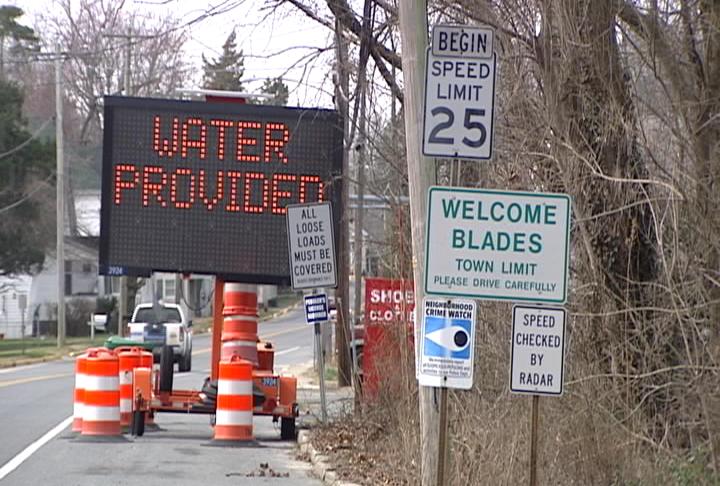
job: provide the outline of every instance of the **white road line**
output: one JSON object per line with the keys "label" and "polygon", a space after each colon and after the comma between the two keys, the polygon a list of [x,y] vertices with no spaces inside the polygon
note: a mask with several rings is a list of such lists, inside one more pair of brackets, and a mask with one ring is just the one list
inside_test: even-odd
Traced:
{"label": "white road line", "polygon": [[44,445],[55,437],[71,424],[73,420],[73,415],[64,420],[36,441],[30,445],[0,468],[0,481],[13,471]]}
{"label": "white road line", "polygon": [[4,369],[0,369],[0,374],[4,374],[14,372],[27,370],[39,367],[43,365],[45,363],[39,363],[41,364],[36,364],[17,367],[6,368]]}
{"label": "white road line", "polygon": [[274,353],[274,356],[279,356],[293,352],[300,349],[300,346],[296,346],[291,348],[290,348],[277,352]]}

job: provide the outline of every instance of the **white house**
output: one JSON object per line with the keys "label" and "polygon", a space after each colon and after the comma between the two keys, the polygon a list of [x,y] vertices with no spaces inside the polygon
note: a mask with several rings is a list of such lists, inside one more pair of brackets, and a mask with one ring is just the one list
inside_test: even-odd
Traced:
{"label": "white house", "polygon": [[[87,301],[88,306],[94,306],[97,296],[114,296],[119,299],[119,278],[98,275],[98,241],[100,230],[101,191],[97,190],[80,190],[75,192],[75,204],[78,236],[70,236],[67,227],[65,239],[65,302]],[[44,267],[37,275],[20,275],[13,278],[0,278],[0,335],[6,338],[21,337],[23,323],[25,323],[25,335],[46,335],[57,320],[57,267],[54,249],[46,255]],[[156,273],[155,278],[160,298],[169,302],[179,302],[195,317],[212,315],[213,277],[209,275],[191,275],[181,288],[177,288],[175,273]],[[258,301],[261,306],[277,296],[277,286],[259,285],[258,290]],[[136,297],[136,303],[153,301],[153,292],[151,286],[146,284],[139,291]]]}
{"label": "white house", "polygon": [[[0,278],[0,333],[6,338],[16,338],[21,336],[23,323],[25,324],[25,335],[39,335],[48,333],[52,322],[57,320],[57,265],[55,256],[53,252],[46,255],[42,270],[36,275],[19,275],[13,278]],[[66,301],[87,301],[89,306],[94,306],[96,296],[105,294],[105,279],[98,277],[97,256],[97,239],[86,237],[65,237],[65,273],[64,277]]]}

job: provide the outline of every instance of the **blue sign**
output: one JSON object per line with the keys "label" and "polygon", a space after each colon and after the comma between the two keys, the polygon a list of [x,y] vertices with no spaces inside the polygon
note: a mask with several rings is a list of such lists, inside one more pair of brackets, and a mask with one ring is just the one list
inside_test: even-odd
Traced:
{"label": "blue sign", "polygon": [[426,317],[424,334],[425,340],[425,355],[443,358],[470,359],[470,338],[472,326],[472,322],[468,319],[456,319],[437,317]]}
{"label": "blue sign", "polygon": [[427,298],[423,300],[422,313],[422,324],[419,344],[421,348],[419,355],[418,370],[419,385],[426,386],[472,389],[474,354],[476,305],[473,301],[454,299]]}
{"label": "blue sign", "polygon": [[308,295],[304,297],[304,301],[306,320],[307,324],[313,324],[317,322],[328,321],[328,313],[327,296],[324,294]]}

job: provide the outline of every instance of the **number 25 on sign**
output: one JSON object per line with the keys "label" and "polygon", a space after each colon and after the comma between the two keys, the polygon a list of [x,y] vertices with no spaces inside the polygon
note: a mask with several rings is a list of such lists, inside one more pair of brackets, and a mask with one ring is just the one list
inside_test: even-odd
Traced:
{"label": "number 25 on sign", "polygon": [[433,30],[433,44],[427,51],[423,137],[423,154],[427,156],[452,157],[475,159],[490,159],[492,154],[492,143],[496,62],[496,56],[492,51],[492,30],[466,26],[437,25]]}

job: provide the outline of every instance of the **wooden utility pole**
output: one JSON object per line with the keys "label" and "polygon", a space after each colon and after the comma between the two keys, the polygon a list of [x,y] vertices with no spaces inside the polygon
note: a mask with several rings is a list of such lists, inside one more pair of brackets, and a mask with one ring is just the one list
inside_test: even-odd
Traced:
{"label": "wooden utility pole", "polygon": [[[138,38],[145,39],[154,37],[150,35],[144,35],[134,34],[132,28],[128,28],[127,34],[103,34],[104,37],[111,38],[117,38],[125,40],[125,54],[123,74],[123,92],[125,96],[132,96],[131,81],[131,62],[133,39]],[[120,276],[120,296],[118,322],[118,335],[123,337],[125,329],[126,319],[128,319],[131,310],[128,302],[131,294],[134,297],[137,291],[138,284],[138,280],[135,276],[131,285],[127,276]],[[153,285],[153,297],[155,294],[155,290]],[[133,287],[131,293],[129,287]],[[178,291],[176,286],[176,292]]]}
{"label": "wooden utility pole", "polygon": [[[355,212],[354,232],[354,323],[356,326],[361,324],[360,319],[362,312],[362,289],[363,281],[362,277],[363,257],[363,230],[365,183],[366,145],[365,129],[366,121],[366,92],[362,87],[359,91],[360,101],[360,109],[358,114],[359,134],[356,152],[357,176],[357,186],[356,190],[357,200]],[[365,85],[365,79],[361,79],[357,81]]]}
{"label": "wooden utility pole", "polygon": [[[350,308],[349,287],[349,223],[347,214],[349,206],[349,183],[345,180],[339,180],[341,191],[341,198],[339,252],[339,275],[338,288],[336,292],[336,305],[338,309],[335,328],[336,334],[336,345],[335,349],[338,368],[338,386],[349,386],[352,382],[351,364],[349,344],[353,338],[352,325],[349,312]],[[335,102],[342,121],[344,138],[348,136],[349,118],[349,104],[348,100],[349,78],[347,63],[348,55],[347,44],[342,31],[342,25],[340,20],[336,20],[335,25],[336,53],[336,65]],[[347,139],[344,139],[342,174],[343,178],[349,174],[349,162],[347,146]]]}
{"label": "wooden utility pole", "polygon": [[[367,118],[366,108],[367,94],[367,77],[366,73],[372,34],[373,10],[373,1],[365,0],[363,11],[363,18],[358,70],[357,98],[355,102],[355,118],[358,128],[358,142],[356,146],[357,178],[357,205],[355,214],[354,237],[354,268],[355,277],[354,300],[354,319],[355,325],[361,325],[360,318],[362,311],[362,291],[363,243],[363,229],[365,186],[365,168],[367,156],[367,136],[366,132]],[[350,135],[350,143],[353,143],[353,135]]]}
{"label": "wooden utility pole", "polygon": [[[120,277],[120,296],[118,322],[118,335],[122,337],[125,332],[126,316],[129,316],[128,295],[128,277],[124,275]],[[131,65],[130,61],[131,49],[131,38],[130,33],[128,34],[125,55],[125,64],[123,72],[123,91],[126,96],[130,96],[130,91]],[[155,294],[155,290],[153,286],[153,299]]]}
{"label": "wooden utility pole", "polygon": [[57,278],[57,347],[63,346],[65,342],[66,329],[65,314],[65,270],[64,231],[65,195],[63,121],[62,74],[62,59],[60,49],[58,45],[55,61],[55,83],[56,91],[55,95],[56,115],[55,121],[56,131],[56,248]]}
{"label": "wooden utility pole", "polygon": [[[427,8],[425,0],[401,0],[399,21],[401,34],[404,87],[404,101],[407,163],[410,203],[415,301],[421,303],[424,297],[425,245],[426,209],[428,188],[435,183],[435,172],[434,159],[422,156],[422,142],[424,87],[426,56],[426,50],[428,43]],[[427,486],[443,483],[440,455],[445,453],[439,449],[441,398],[440,388],[420,386],[419,390],[421,461],[421,485]],[[420,349],[418,345],[418,327],[420,323],[418,318],[415,323],[416,351]]]}

